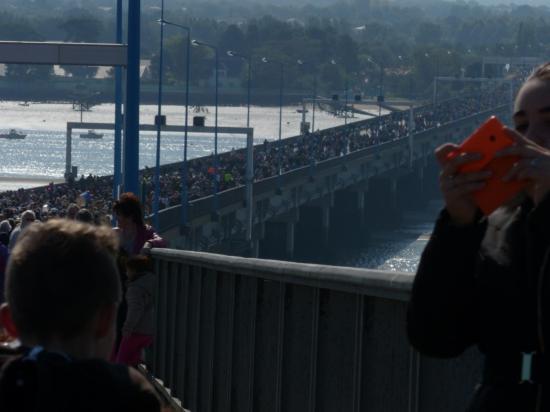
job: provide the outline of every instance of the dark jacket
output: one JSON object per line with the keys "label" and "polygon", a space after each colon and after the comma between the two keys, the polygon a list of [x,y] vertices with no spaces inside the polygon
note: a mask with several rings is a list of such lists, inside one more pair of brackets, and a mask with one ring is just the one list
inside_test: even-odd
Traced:
{"label": "dark jacket", "polygon": [[70,412],[74,411],[89,412],[119,412],[124,411],[147,412],[159,412],[161,408],[158,399],[151,393],[143,390],[131,380],[128,367],[121,365],[113,365],[100,360],[73,361],[63,355],[49,352],[41,352],[38,356],[30,358],[28,353],[13,359],[5,364],[0,373],[0,411],[5,412],[36,412],[43,411]]}
{"label": "dark jacket", "polygon": [[[500,208],[487,219],[482,217],[475,224],[464,227],[453,226],[447,213],[443,211],[437,221],[432,235],[422,255],[409,303],[407,328],[410,342],[420,352],[429,356],[447,358],[458,356],[469,347],[476,345],[485,356],[483,375],[469,411],[532,411],[550,408],[549,382],[540,386],[529,383],[520,384],[522,363],[526,359],[523,353],[537,352],[537,382],[547,381],[550,373],[544,358],[544,342],[550,342],[550,300],[548,259],[550,240],[550,196],[547,196],[536,208],[528,198],[515,208]],[[537,400],[539,388],[541,399]]]}

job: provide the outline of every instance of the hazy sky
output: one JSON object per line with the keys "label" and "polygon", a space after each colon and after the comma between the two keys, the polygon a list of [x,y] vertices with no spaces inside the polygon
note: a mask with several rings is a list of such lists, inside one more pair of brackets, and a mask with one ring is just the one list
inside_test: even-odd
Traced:
{"label": "hazy sky", "polygon": [[508,0],[475,0],[480,4],[487,5],[504,4],[508,5],[510,4],[521,5],[525,5],[540,6],[544,5],[548,6],[550,3],[548,0],[512,0],[514,1]]}

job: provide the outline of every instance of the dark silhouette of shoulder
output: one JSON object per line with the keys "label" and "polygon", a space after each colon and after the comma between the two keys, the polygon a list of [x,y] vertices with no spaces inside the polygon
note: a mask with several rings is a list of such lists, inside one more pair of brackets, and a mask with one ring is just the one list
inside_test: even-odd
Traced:
{"label": "dark silhouette of shoulder", "polygon": [[49,411],[114,411],[156,412],[161,410],[160,403],[149,383],[138,372],[123,365],[113,365],[101,360],[92,360],[73,361],[63,355],[43,352],[33,360],[24,355],[13,358],[4,365],[0,374],[0,411],[6,412]]}

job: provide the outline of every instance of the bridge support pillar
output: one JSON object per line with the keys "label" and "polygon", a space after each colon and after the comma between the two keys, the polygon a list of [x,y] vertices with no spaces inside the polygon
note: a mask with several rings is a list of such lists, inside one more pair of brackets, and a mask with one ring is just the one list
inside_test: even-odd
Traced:
{"label": "bridge support pillar", "polygon": [[441,196],[439,185],[439,178],[440,168],[436,161],[431,159],[424,165],[423,170],[424,191],[427,199],[436,198],[440,198]]}
{"label": "bridge support pillar", "polygon": [[362,191],[357,192],[357,206],[359,213],[359,221],[360,225],[362,228],[364,227],[366,222],[365,215],[365,211],[366,193],[364,190],[360,190]]}
{"label": "bridge support pillar", "polygon": [[335,193],[334,207],[332,211],[330,226],[330,237],[331,241],[335,242],[339,245],[356,246],[363,240],[364,228],[362,224],[364,221],[364,199],[362,190],[342,190]]}
{"label": "bridge support pillar", "polygon": [[286,250],[286,255],[287,259],[291,260],[294,258],[294,254],[295,250],[294,251],[295,243],[295,223],[293,222],[287,222],[286,225],[286,240],[285,244]]}
{"label": "bridge support pillar", "polygon": [[260,243],[259,239],[255,239],[252,241],[251,256],[251,257],[255,258],[259,258],[260,248]]}
{"label": "bridge support pillar", "polygon": [[417,172],[418,185],[419,191],[419,195],[423,198],[425,197],[424,182],[424,174],[425,176],[424,169],[425,169],[424,165],[420,164],[418,167]]}
{"label": "bridge support pillar", "polygon": [[400,217],[398,195],[399,191],[397,178],[384,178],[374,177],[370,179],[369,189],[366,200],[365,209],[366,225],[370,231],[380,229],[394,227],[400,223]]}
{"label": "bridge support pillar", "polygon": [[329,205],[321,207],[322,218],[323,244],[324,248],[329,246],[330,226],[330,220],[331,212],[330,214],[331,209]]}
{"label": "bridge support pillar", "polygon": [[397,209],[399,204],[398,199],[398,180],[397,178],[393,178],[391,179],[390,180],[390,187],[389,185],[390,191],[390,203],[392,211],[398,210]]}
{"label": "bridge support pillar", "polygon": [[284,260],[286,252],[285,246],[286,236],[286,224],[281,222],[265,222],[265,237],[260,241],[259,252],[259,257],[262,258]]}
{"label": "bridge support pillar", "polygon": [[309,262],[324,262],[327,250],[330,225],[330,204],[328,197],[315,203],[300,207],[300,220],[294,225],[294,260]]}
{"label": "bridge support pillar", "polygon": [[297,207],[290,210],[286,213],[277,217],[273,220],[265,223],[265,235],[262,239],[259,252],[260,257],[286,260],[294,258],[295,252],[295,226],[300,218],[300,211]]}

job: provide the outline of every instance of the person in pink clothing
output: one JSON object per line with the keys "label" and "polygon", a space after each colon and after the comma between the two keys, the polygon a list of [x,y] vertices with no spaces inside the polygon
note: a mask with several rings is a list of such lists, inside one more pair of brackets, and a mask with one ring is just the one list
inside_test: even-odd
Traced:
{"label": "person in pink clothing", "polygon": [[[144,220],[142,207],[138,198],[135,194],[127,192],[120,195],[120,198],[114,202],[113,208],[113,212],[117,219],[119,226],[113,229],[118,235],[120,243],[118,258],[118,264],[121,277],[121,282],[124,287],[127,283],[126,268],[126,261],[134,256],[142,254],[147,254],[151,248],[163,247],[167,247],[167,242],[155,232],[151,226],[145,224]],[[127,308],[125,298],[119,307],[117,319],[117,337],[110,360],[115,361],[119,346],[122,339],[122,328],[125,321]],[[123,286],[123,295],[126,296],[126,290]]]}
{"label": "person in pink clothing", "polygon": [[153,303],[154,283],[155,282],[154,275],[151,270],[151,262],[149,257],[141,255],[137,255],[128,259],[126,263],[126,268],[128,279],[126,295],[126,300],[128,308],[126,319],[122,328],[122,338],[116,358],[117,363],[125,364],[131,366],[136,366],[141,360],[143,349],[151,345],[153,340],[154,328]]}
{"label": "person in pink clothing", "polygon": [[118,226],[114,229],[119,236],[121,247],[128,256],[139,254],[145,249],[167,246],[167,242],[157,234],[151,226],[145,224],[143,214],[142,207],[136,195],[132,193],[128,192],[120,195],[120,198],[114,202],[113,210],[118,222]]}

